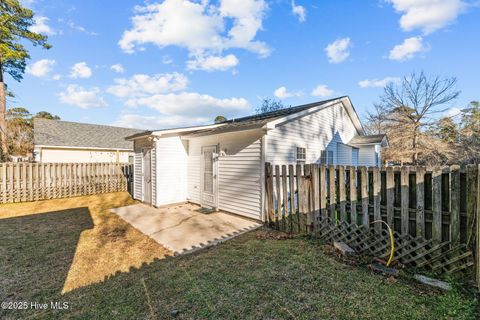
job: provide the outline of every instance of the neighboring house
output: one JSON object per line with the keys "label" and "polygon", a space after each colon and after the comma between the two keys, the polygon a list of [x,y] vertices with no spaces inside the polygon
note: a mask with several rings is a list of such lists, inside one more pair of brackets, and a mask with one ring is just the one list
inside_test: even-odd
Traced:
{"label": "neighboring house", "polygon": [[34,118],[34,159],[36,162],[53,163],[88,163],[101,162],[122,163],[133,162],[133,142],[125,140],[125,137],[137,133],[142,132],[142,130],[90,124]]}
{"label": "neighboring house", "polygon": [[380,164],[380,147],[389,145],[385,135],[367,136],[348,96],[334,99],[226,121],[218,124],[185,128],[149,131],[133,135],[127,139],[134,142],[135,155],[134,182],[134,197],[146,203],[158,206],[187,201],[256,219],[263,220],[264,178],[265,163],[280,164],[314,163],[371,166]]}

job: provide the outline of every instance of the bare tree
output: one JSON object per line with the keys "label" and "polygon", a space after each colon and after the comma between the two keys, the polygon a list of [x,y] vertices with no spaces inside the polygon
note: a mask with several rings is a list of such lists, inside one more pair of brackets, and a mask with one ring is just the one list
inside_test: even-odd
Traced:
{"label": "bare tree", "polygon": [[404,77],[400,84],[390,83],[384,89],[384,93],[381,99],[381,108],[377,111],[382,119],[388,121],[404,125],[405,130],[409,130],[406,134],[411,141],[411,161],[415,166],[418,162],[419,148],[419,139],[425,127],[433,124],[435,120],[434,115],[448,110],[448,104],[458,97],[460,93],[456,88],[457,82],[456,78],[428,77],[422,72],[419,74],[413,73],[409,76]]}

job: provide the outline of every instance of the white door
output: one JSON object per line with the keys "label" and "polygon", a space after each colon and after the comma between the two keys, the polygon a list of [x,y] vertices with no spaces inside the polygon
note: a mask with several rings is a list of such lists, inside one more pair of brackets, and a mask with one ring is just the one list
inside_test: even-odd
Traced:
{"label": "white door", "polygon": [[216,193],[217,195],[217,146],[203,146],[202,149],[201,174],[201,204],[203,207],[218,208]]}

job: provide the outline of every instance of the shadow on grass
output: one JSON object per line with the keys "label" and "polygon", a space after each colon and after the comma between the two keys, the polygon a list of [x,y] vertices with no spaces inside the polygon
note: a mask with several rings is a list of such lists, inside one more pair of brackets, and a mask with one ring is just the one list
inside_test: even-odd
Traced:
{"label": "shadow on grass", "polygon": [[38,293],[46,289],[51,292],[60,293],[62,291],[74,258],[81,234],[86,230],[92,229],[94,225],[88,208],[84,207],[74,208],[74,209],[54,211],[47,213],[0,219],[0,288],[0,301],[28,301]]}

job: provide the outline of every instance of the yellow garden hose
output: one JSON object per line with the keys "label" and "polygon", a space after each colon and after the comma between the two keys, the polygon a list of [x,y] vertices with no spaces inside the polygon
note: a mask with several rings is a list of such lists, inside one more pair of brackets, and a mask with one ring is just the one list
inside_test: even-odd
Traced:
{"label": "yellow garden hose", "polygon": [[390,238],[390,243],[391,247],[390,254],[389,258],[386,264],[386,268],[387,266],[388,268],[391,263],[394,255],[394,237],[392,229],[390,227],[385,221],[381,220],[376,220],[372,222],[371,223],[371,224],[378,223],[382,223],[386,225],[388,229]]}

